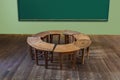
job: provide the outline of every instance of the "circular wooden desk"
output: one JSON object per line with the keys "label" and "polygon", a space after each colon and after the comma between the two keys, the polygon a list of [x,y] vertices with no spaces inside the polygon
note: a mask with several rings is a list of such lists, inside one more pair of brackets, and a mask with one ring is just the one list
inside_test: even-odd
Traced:
{"label": "circular wooden desk", "polygon": [[[42,32],[32,35],[32,37],[28,37],[27,39],[27,43],[32,47],[38,50],[47,51],[54,52],[52,53],[56,52],[54,53],[59,53],[60,59],[60,66],[62,70],[62,55],[65,54],[72,54],[73,58],[73,68],[75,65],[76,59],[75,55],[76,56],[75,52],[81,49],[88,48],[90,46],[91,42],[90,38],[86,35],[84,34],[79,33],[79,32],[67,30],[52,30],[48,31]],[[47,36],[50,35],[68,35],[74,37],[75,39],[72,43],[66,44],[57,44],[57,45],[53,43],[49,43],[42,40],[42,39]],[[48,63],[47,58],[47,53],[45,53],[45,59],[46,57],[45,61],[46,69],[48,64],[47,61]],[[85,50],[82,55],[82,63],[84,63],[84,54]]]}

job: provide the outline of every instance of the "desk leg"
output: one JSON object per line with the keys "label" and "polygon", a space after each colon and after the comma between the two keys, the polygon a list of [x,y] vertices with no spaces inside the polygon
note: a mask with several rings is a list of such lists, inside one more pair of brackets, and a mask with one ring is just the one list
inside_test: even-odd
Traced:
{"label": "desk leg", "polygon": [[82,52],[82,64],[84,64],[84,59],[85,49],[83,47]]}
{"label": "desk leg", "polygon": [[31,46],[28,45],[29,52],[32,60],[34,60],[34,54]]}
{"label": "desk leg", "polygon": [[73,63],[72,61],[73,66],[72,66],[74,70],[76,66],[75,67],[76,63],[76,53],[73,53],[72,55],[73,59]]}
{"label": "desk leg", "polygon": [[67,35],[65,35],[65,44],[69,43],[69,36]]}
{"label": "desk leg", "polygon": [[89,47],[87,47],[87,57],[89,60]]}
{"label": "desk leg", "polygon": [[38,65],[38,55],[36,49],[34,49],[34,52],[36,65]]}
{"label": "desk leg", "polygon": [[50,34],[50,43],[54,42],[53,41],[53,35]]}
{"label": "desk leg", "polygon": [[48,66],[48,52],[45,51],[44,53],[45,59],[45,67],[47,70]]}
{"label": "desk leg", "polygon": [[50,52],[51,56],[51,60],[50,58],[52,64],[53,60],[53,52]]}
{"label": "desk leg", "polygon": [[59,33],[58,38],[58,44],[60,44],[60,39],[61,35]]}
{"label": "desk leg", "polygon": [[59,56],[60,68],[62,70],[63,65],[62,67],[63,62],[63,58],[62,54],[59,53]]}
{"label": "desk leg", "polygon": [[47,34],[46,39],[46,41],[49,42],[49,36]]}

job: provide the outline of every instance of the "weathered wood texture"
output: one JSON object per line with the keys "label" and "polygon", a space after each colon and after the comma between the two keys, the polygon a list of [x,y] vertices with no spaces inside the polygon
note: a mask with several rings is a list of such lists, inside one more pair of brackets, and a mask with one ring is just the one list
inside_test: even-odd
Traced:
{"label": "weathered wood texture", "polygon": [[[28,51],[28,47],[26,42],[27,36],[23,35],[0,35],[0,80],[120,80],[120,39],[120,35],[116,36],[105,36],[91,35],[92,44],[90,48],[90,52],[89,59],[86,58],[85,60],[85,64],[81,64],[77,63],[77,68],[74,70],[71,68],[69,63],[65,63],[69,65],[65,65],[63,70],[60,70],[58,69],[59,65],[49,65],[49,68],[47,69],[46,70],[44,66],[36,66],[36,63],[35,65],[34,60],[32,60]],[[56,63],[58,62],[54,62],[52,63]]]}

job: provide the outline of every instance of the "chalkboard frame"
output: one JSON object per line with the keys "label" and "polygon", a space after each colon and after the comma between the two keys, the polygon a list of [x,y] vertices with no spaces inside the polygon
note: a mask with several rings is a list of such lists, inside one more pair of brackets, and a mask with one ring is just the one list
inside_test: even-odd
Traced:
{"label": "chalkboard frame", "polygon": [[[20,14],[20,7],[19,9],[20,5],[18,0],[17,0],[17,4],[18,12],[18,20],[21,21],[75,21],[75,22],[79,21],[83,22],[81,21],[85,22],[83,21],[88,22],[86,21],[91,22],[107,22],[109,18],[109,7],[108,7],[108,11],[107,18],[105,19],[21,19]],[[110,5],[110,0],[109,1],[109,5],[108,6]]]}

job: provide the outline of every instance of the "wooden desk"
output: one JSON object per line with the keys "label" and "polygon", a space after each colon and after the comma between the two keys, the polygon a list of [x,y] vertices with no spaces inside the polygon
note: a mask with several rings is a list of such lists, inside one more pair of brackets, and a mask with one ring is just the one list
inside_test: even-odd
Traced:
{"label": "wooden desk", "polygon": [[[27,39],[27,43],[32,47],[38,50],[47,51],[54,52],[52,53],[56,52],[54,53],[59,53],[60,57],[60,66],[62,70],[62,55],[67,54],[71,54],[73,59],[73,67],[75,66],[76,58],[76,54],[75,52],[81,49],[83,49],[89,47],[90,43],[91,45],[91,41],[90,39],[87,35],[79,33],[79,32],[67,30],[52,30],[48,31],[42,32],[36,34],[31,37],[28,37]],[[55,45],[54,43],[48,43],[42,40],[43,37],[50,35],[55,35],[53,34],[65,35],[69,35],[74,37],[75,39],[76,40],[71,43],[67,44],[59,44]],[[48,62],[47,60],[48,56],[47,58],[47,53],[45,53],[45,59],[46,57],[45,61],[46,69],[47,67]],[[82,54],[82,63],[84,63],[84,51]],[[37,63],[37,60],[36,61]]]}

